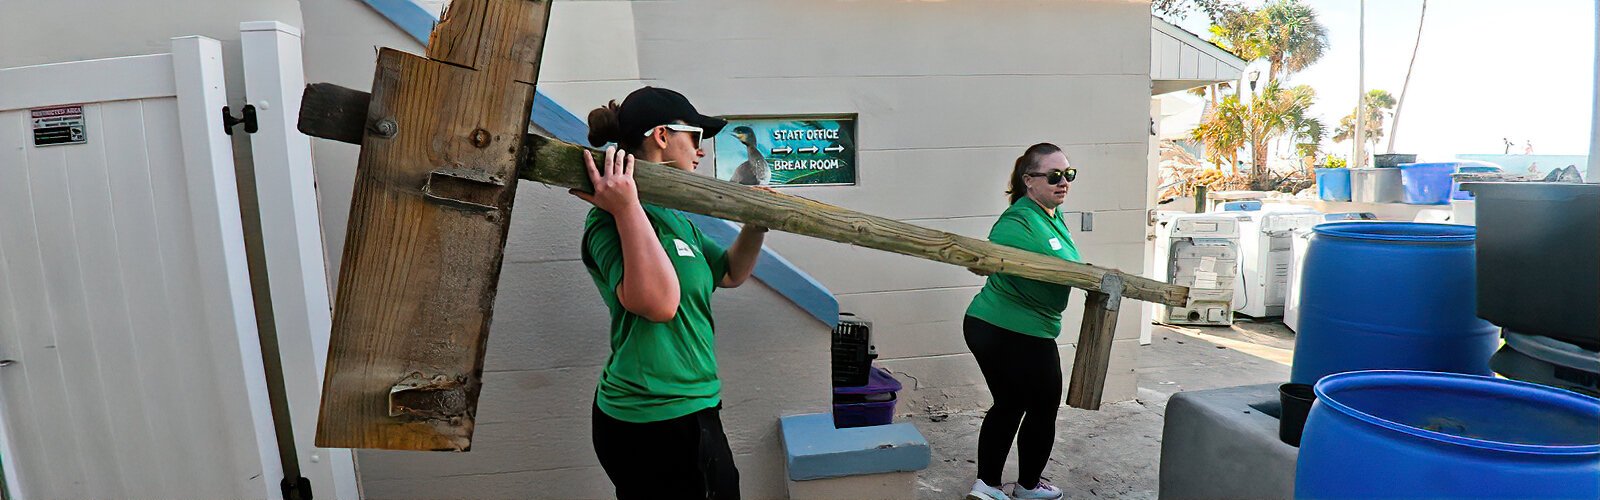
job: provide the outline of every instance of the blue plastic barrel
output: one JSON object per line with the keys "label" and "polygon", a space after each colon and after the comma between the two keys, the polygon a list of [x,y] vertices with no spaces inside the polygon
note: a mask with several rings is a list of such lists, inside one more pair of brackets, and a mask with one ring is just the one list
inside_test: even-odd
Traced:
{"label": "blue plastic barrel", "polygon": [[1402,498],[1600,499],[1600,399],[1528,383],[1477,376],[1405,371],[1368,371],[1332,375],[1315,384],[1316,399],[1305,424],[1297,462],[1295,497],[1300,500]]}
{"label": "blue plastic barrel", "polygon": [[1412,163],[1400,165],[1405,195],[1405,204],[1448,204],[1453,190],[1451,175],[1459,164],[1452,162],[1446,163]]}
{"label": "blue plastic barrel", "polygon": [[1321,200],[1328,201],[1351,201],[1351,178],[1348,168],[1314,168],[1315,180],[1318,190],[1318,195]]}
{"label": "blue plastic barrel", "polygon": [[1300,293],[1300,328],[1297,332],[1291,375],[1293,383],[1312,384],[1324,376],[1339,372],[1381,369],[1405,369],[1491,375],[1488,362],[1498,346],[1498,328],[1475,316],[1475,226],[1378,221],[1326,223],[1316,226],[1306,251]]}

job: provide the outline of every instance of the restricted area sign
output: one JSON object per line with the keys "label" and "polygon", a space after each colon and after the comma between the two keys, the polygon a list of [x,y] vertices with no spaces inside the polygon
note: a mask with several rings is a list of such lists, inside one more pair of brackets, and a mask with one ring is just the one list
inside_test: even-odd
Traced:
{"label": "restricted area sign", "polygon": [[801,185],[853,185],[857,183],[856,130],[854,116],[835,116],[821,117],[773,116],[752,116],[728,117],[728,124],[715,139],[715,173],[717,178],[748,185],[792,186]]}
{"label": "restricted area sign", "polygon": [[86,128],[82,105],[72,105],[30,109],[34,146],[43,146],[87,143]]}

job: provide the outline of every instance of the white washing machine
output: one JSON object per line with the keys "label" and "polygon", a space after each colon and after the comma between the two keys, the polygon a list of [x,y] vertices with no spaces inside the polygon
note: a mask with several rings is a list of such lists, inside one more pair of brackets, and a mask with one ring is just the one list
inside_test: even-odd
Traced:
{"label": "white washing machine", "polygon": [[[1286,295],[1283,310],[1283,322],[1292,331],[1298,331],[1298,324],[1300,308],[1301,282],[1305,265],[1305,256],[1314,228],[1306,228],[1293,231],[1290,241],[1291,264],[1289,271]],[[1340,213],[1325,214],[1322,219],[1325,222],[1376,220],[1376,216],[1372,213],[1356,212]]]}
{"label": "white washing machine", "polygon": [[1234,283],[1233,311],[1256,318],[1283,316],[1289,290],[1289,274],[1294,263],[1291,242],[1296,232],[1309,230],[1323,221],[1323,214],[1307,207],[1277,206],[1251,212],[1239,212],[1232,214],[1239,219],[1240,243],[1240,270]]}
{"label": "white washing machine", "polygon": [[1234,292],[1232,287],[1238,267],[1238,244],[1239,226],[1237,216],[1222,214],[1184,214],[1165,216],[1158,220],[1155,256],[1157,280],[1190,287],[1190,300],[1187,307],[1161,305],[1155,308],[1155,322],[1179,325],[1231,325],[1233,321],[1231,304]]}

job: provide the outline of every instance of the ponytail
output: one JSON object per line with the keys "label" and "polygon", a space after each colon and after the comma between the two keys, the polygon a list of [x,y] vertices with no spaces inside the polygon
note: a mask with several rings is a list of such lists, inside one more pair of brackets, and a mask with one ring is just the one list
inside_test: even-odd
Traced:
{"label": "ponytail", "polygon": [[[1009,196],[1009,202],[1013,204],[1026,195],[1027,188],[1023,180],[1025,174],[1030,172],[1037,167],[1040,159],[1048,155],[1063,152],[1058,146],[1050,143],[1038,143],[1027,148],[1023,154],[1016,159],[1009,181],[1009,187],[1006,192]],[[593,114],[591,114],[591,123],[593,120]]]}

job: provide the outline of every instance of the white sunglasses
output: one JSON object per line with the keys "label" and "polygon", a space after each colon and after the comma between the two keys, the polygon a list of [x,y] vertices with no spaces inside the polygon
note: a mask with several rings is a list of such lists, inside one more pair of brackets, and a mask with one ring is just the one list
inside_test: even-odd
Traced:
{"label": "white sunglasses", "polygon": [[[683,124],[666,124],[660,126],[674,131],[694,134],[693,139],[693,143],[697,145],[701,142],[704,132],[704,128]],[[652,128],[644,133],[645,138],[651,136],[654,132],[656,128]]]}

